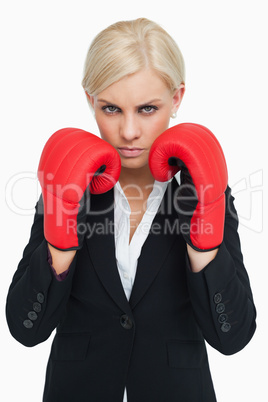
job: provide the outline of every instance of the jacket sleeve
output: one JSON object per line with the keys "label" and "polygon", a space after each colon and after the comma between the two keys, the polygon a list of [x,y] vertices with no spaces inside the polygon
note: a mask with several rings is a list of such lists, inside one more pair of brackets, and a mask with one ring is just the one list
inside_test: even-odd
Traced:
{"label": "jacket sleeve", "polygon": [[237,231],[238,227],[238,218],[236,210],[234,206],[234,198],[231,194],[231,189],[228,187],[226,191],[226,209],[224,235],[224,239],[214,260],[209,263],[203,270],[197,273],[193,273],[190,269],[190,264],[187,268],[187,277],[190,297],[196,319],[200,327],[204,337],[209,344],[220,352],[227,355],[233,354],[245,347],[252,337],[256,328],[256,310],[254,304],[249,278],[244,265],[242,256],[239,236]]}
{"label": "jacket sleeve", "polygon": [[44,237],[43,230],[43,213],[42,196],[40,199],[36,206],[34,221],[31,230],[30,240],[24,250],[22,258],[14,275],[10,286],[8,292],[6,304],[6,317],[10,332],[15,339],[26,346],[33,346],[46,340],[59,323],[65,313],[66,305],[71,291],[72,279],[76,263],[76,256],[70,266],[66,279],[62,281],[58,281],[52,271],[48,261],[47,248],[47,243]]}

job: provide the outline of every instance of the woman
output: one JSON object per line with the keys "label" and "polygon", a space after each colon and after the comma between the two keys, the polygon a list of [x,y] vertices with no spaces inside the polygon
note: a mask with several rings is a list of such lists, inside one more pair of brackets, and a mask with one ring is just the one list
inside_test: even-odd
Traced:
{"label": "woman", "polygon": [[[237,217],[227,180],[225,161],[220,146],[210,131],[199,125],[180,125],[168,130],[169,121],[177,112],[185,91],[184,62],[176,43],[160,26],[146,19],[115,23],[103,31],[92,42],[86,59],[83,86],[100,131],[101,139],[77,129],[61,129],[48,140],[41,157],[38,174],[43,194],[38,204],[30,240],[10,286],[7,301],[7,319],[11,333],[20,342],[28,346],[33,346],[47,339],[57,327],[47,368],[44,401],[157,402],[216,401],[207,358],[205,340],[223,354],[236,353],[248,343],[254,334],[256,314],[248,277],[243,262],[237,230]],[[171,178],[180,169],[182,174]]]}

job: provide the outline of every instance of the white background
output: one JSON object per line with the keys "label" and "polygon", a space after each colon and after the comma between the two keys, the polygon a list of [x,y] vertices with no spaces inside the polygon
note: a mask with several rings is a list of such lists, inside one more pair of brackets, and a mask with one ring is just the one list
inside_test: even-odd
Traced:
{"label": "white background", "polygon": [[267,141],[267,101],[268,79],[267,41],[268,35],[266,1],[252,0],[199,1],[185,0],[146,1],[142,0],[126,1],[87,1],[83,0],[69,1],[10,0],[1,3],[0,14],[1,61],[1,156],[1,260],[0,323],[1,331],[0,354],[1,378],[0,401],[16,401],[41,402],[47,360],[52,337],[46,342],[33,348],[26,348],[13,339],[9,333],[5,318],[5,301],[9,285],[28,239],[33,217],[33,208],[40,192],[36,177],[36,171],[40,155],[45,142],[52,133],[62,127],[73,126],[97,133],[97,127],[87,104],[81,85],[83,65],[90,42],[97,33],[108,25],[119,20],[147,17],[161,24],[176,40],[184,55],[186,66],[186,94],[177,118],[172,124],[189,121],[203,124],[211,129],[220,140],[226,156],[229,172],[229,183],[233,188],[240,220],[240,233],[245,262],[251,281],[258,313],[258,326],[256,334],[247,347],[236,355],[226,357],[208,347],[211,369],[219,402],[254,401],[268,401],[267,380],[267,320],[268,316],[267,267],[265,248],[267,244],[267,223],[264,207],[267,202]]}

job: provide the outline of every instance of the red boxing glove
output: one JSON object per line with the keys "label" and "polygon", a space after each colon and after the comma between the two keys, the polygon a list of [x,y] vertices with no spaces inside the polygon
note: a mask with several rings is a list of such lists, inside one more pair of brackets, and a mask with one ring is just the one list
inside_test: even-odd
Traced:
{"label": "red boxing glove", "polygon": [[149,165],[154,178],[159,181],[167,181],[181,169],[181,181],[176,200],[181,232],[186,242],[197,251],[207,251],[218,247],[222,242],[224,229],[225,207],[225,192],[228,180],[227,167],[222,149],[216,137],[205,126],[189,123],[183,123],[168,129],[156,139],[151,148],[149,156]]}
{"label": "red boxing glove", "polygon": [[44,234],[47,241],[53,246],[61,250],[81,249],[85,232],[85,226],[87,207],[89,199],[88,193],[96,194],[106,192],[112,188],[118,180],[121,168],[121,163],[119,155],[115,149],[108,143],[97,136],[80,129],[66,128],[58,131],[51,136],[45,145],[40,160],[38,170],[38,178],[41,185],[44,205]]}

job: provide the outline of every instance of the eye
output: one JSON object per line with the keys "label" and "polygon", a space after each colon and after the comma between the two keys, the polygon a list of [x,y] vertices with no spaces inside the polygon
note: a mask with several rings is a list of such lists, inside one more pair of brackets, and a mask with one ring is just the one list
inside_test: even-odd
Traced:
{"label": "eye", "polygon": [[105,105],[107,106],[103,106],[102,109],[106,114],[114,114],[120,111],[121,110],[117,107],[113,105]]}
{"label": "eye", "polygon": [[158,111],[158,107],[151,105],[147,105],[145,106],[144,106],[139,109],[139,113],[143,113],[149,115],[147,114],[151,114],[154,113],[157,109]]}

